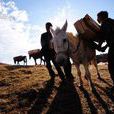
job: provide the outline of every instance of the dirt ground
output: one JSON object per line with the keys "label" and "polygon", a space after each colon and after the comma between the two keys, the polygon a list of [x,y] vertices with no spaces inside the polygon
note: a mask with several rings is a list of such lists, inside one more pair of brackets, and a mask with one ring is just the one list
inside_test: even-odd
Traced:
{"label": "dirt ground", "polygon": [[82,80],[83,82],[81,87],[80,85],[80,81],[78,76],[77,75],[76,69],[73,64],[72,67],[72,73],[74,77],[74,81],[65,83],[62,83],[59,77],[58,76],[56,77],[54,82],[50,80],[50,78],[47,70],[45,66],[39,66],[41,65],[33,66],[23,66],[9,65],[1,64],[0,67],[0,114],[114,114],[114,95],[112,94],[108,94],[106,90],[112,86],[112,82],[109,75],[107,68],[107,64],[98,65],[99,71],[100,74],[102,78],[100,79],[97,78],[97,74],[95,69],[94,66],[90,66],[91,75],[92,81],[92,83],[91,88],[87,80],[85,79],[83,66],[81,66],[82,76]]}

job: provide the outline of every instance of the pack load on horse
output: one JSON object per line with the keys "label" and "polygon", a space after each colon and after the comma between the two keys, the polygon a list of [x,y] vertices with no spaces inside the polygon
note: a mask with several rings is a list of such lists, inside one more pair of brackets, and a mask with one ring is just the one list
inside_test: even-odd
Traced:
{"label": "pack load on horse", "polygon": [[29,57],[30,60],[32,56],[35,62],[35,65],[37,65],[36,59],[40,59],[40,66],[43,60],[44,64],[45,64],[45,59],[44,61],[42,53],[40,49],[36,49],[28,51]]}
{"label": "pack load on horse", "polygon": [[84,37],[83,38],[88,40],[91,39],[95,40],[97,32],[101,31],[100,30],[100,28],[97,22],[91,18],[87,13],[84,18],[82,18],[74,23],[74,25],[79,35],[83,35]]}
{"label": "pack load on horse", "polygon": [[19,64],[19,62],[23,61],[25,65],[26,64],[27,66],[27,57],[25,56],[20,55],[20,56],[13,57],[14,63],[17,64],[15,63]]}

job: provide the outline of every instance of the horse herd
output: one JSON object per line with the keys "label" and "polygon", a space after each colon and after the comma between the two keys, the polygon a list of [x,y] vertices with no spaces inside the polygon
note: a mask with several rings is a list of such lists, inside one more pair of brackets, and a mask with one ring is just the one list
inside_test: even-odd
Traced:
{"label": "horse herd", "polygon": [[[37,65],[37,61],[35,60],[40,59],[40,66],[43,60],[44,64],[45,64],[45,61],[43,57],[42,52],[40,49],[35,49],[33,50],[28,51],[29,59],[31,59],[31,56],[34,60],[36,66]],[[14,57],[13,58],[15,64],[19,64],[19,62],[23,61],[25,66],[26,64],[27,66],[27,56],[23,56],[22,55]]]}

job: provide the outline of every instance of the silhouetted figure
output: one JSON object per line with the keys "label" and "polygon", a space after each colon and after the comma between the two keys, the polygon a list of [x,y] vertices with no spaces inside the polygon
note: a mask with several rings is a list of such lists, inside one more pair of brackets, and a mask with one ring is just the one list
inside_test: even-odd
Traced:
{"label": "silhouetted figure", "polygon": [[108,12],[106,11],[102,11],[97,14],[97,19],[100,24],[101,24],[100,29],[100,33],[98,33],[99,37],[99,38],[101,41],[102,42],[106,41],[107,44],[101,49],[104,49],[104,52],[106,48],[109,47],[108,54],[108,67],[111,78],[113,82],[113,86],[110,90],[111,92],[114,91],[114,68],[113,70],[114,66],[114,59],[113,61],[114,57],[114,20],[110,18],[108,18]]}
{"label": "silhouetted figure", "polygon": [[[99,42],[98,46],[94,41],[89,41],[90,47],[97,49],[99,51],[105,52],[103,51],[105,51],[107,47],[109,47],[108,54],[108,68],[111,78],[113,82],[113,87],[108,91],[112,93],[114,90],[114,69],[113,71],[114,65],[114,59],[113,61],[114,55],[114,20],[110,18],[108,18],[108,12],[106,11],[102,11],[98,13],[97,16],[97,21],[101,24],[100,29],[101,30],[97,33],[97,37],[95,39]],[[106,45],[102,47],[101,47],[103,42],[106,42]]]}
{"label": "silhouetted figure", "polygon": [[46,32],[41,35],[41,41],[42,51],[44,58],[46,62],[46,66],[48,70],[52,80],[53,79],[55,78],[55,73],[52,68],[51,61],[52,61],[55,67],[58,72],[58,74],[63,81],[64,79],[64,75],[59,65],[56,63],[55,58],[55,54],[56,54],[53,48],[51,48],[51,45],[52,35],[50,31],[50,27],[52,27],[52,24],[49,22],[47,22],[45,26],[46,26]]}

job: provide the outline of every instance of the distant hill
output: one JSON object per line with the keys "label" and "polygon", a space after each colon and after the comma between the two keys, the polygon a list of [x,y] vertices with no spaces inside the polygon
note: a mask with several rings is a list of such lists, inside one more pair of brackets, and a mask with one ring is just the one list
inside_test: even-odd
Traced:
{"label": "distant hill", "polygon": [[7,65],[9,64],[5,63],[0,62],[0,65]]}

